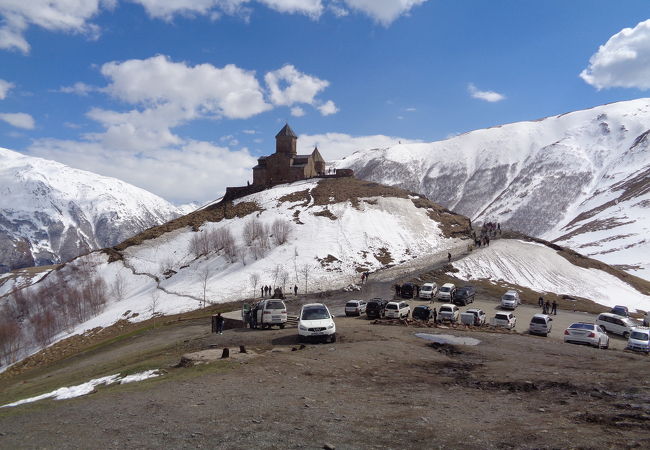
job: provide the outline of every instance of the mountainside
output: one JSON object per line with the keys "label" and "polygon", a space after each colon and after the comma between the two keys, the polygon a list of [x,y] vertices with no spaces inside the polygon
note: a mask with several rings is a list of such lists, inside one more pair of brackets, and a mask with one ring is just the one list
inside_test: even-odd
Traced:
{"label": "mountainside", "polygon": [[111,246],[147,228],[164,222],[178,216],[180,212],[175,206],[149,192],[118,180],[71,168],[57,162],[31,157],[5,149],[0,147],[0,272],[18,268],[62,262],[94,249]]}
{"label": "mountainside", "polygon": [[499,221],[503,227],[556,242],[650,280],[650,244],[645,237],[650,228],[650,155],[648,151],[650,128],[650,99],[638,99],[550,117],[536,121],[522,122],[470,132],[447,140],[430,143],[397,145],[389,148],[360,151],[335,163],[338,168],[352,168],[358,177],[423,193],[433,201],[478,221]]}

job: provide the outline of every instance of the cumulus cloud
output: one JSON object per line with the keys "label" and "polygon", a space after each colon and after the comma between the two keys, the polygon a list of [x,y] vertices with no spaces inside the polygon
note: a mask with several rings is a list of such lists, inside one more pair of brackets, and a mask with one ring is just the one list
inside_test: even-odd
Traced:
{"label": "cumulus cloud", "polygon": [[31,24],[50,31],[54,31],[85,34],[96,38],[100,28],[88,21],[99,12],[101,7],[112,7],[116,4],[114,0],[5,0],[0,3],[0,14],[2,26],[0,26],[0,49],[15,50],[25,53],[29,52],[30,46],[23,35]]}
{"label": "cumulus cloud", "polygon": [[420,5],[428,0],[343,0],[351,8],[367,15],[383,25],[388,26],[394,21],[402,15],[408,14],[413,7]]}
{"label": "cumulus cloud", "polygon": [[329,100],[323,104],[319,106],[318,105],[318,109],[323,116],[326,116],[334,114],[338,112],[339,110],[333,101]]}
{"label": "cumulus cloud", "polygon": [[2,79],[0,79],[0,100],[1,100],[5,99],[8,93],[14,86],[14,84]]}
{"label": "cumulus cloud", "polygon": [[301,117],[305,115],[305,113],[304,109],[298,106],[294,107],[292,107],[290,111],[292,116],[297,117]]}
{"label": "cumulus cloud", "polygon": [[356,151],[377,148],[384,148],[399,144],[422,142],[420,141],[382,135],[358,136],[353,136],[342,133],[324,133],[326,134],[308,135],[300,135],[298,141],[298,153],[309,153],[316,146],[327,161],[337,160],[352,154]]}
{"label": "cumulus cloud", "polygon": [[83,96],[87,96],[90,92],[100,91],[101,89],[87,84],[82,82],[77,82],[70,86],[63,86],[58,89],[57,92],[75,94]]}
{"label": "cumulus cloud", "polygon": [[189,141],[176,148],[160,148],[154,152],[143,154],[136,151],[127,151],[114,148],[107,148],[100,143],[42,139],[34,142],[29,149],[29,154],[59,161],[65,164],[107,176],[115,177],[145,189],[178,204],[194,201],[206,202],[220,197],[227,186],[244,184],[252,175],[251,169],[257,161],[246,148],[235,150],[205,142]]}
{"label": "cumulus cloud", "polygon": [[650,88],[650,19],[637,24],[634,28],[626,28],[615,34],[591,56],[588,67],[581,72],[580,76],[584,81],[600,90],[605,88],[614,87],[637,88],[645,90]]}
{"label": "cumulus cloud", "polygon": [[300,72],[291,64],[287,64],[280,69],[270,72],[265,75],[265,80],[270,93],[271,100],[274,104],[290,106],[296,103],[302,103],[313,104],[315,100],[315,96],[329,85],[329,82]]}
{"label": "cumulus cloud", "polygon": [[321,0],[258,0],[259,2],[264,4],[270,8],[283,13],[298,13],[307,15],[314,18],[318,18],[321,14],[323,10],[323,5]]}
{"label": "cumulus cloud", "polygon": [[489,102],[498,102],[503,100],[507,97],[499,93],[492,91],[482,91],[477,88],[472,82],[468,86],[468,91],[471,97]]}
{"label": "cumulus cloud", "polygon": [[15,127],[23,129],[34,129],[35,125],[35,121],[31,115],[24,113],[0,113],[0,120],[1,120]]}

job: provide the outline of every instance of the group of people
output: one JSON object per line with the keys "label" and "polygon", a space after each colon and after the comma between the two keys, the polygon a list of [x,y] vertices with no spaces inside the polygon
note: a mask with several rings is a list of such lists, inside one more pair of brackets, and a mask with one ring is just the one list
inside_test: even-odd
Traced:
{"label": "group of people", "polygon": [[500,223],[491,222],[487,222],[482,225],[479,235],[474,231],[472,232],[472,236],[474,240],[474,244],[476,248],[480,248],[482,246],[489,246],[491,237],[494,238],[498,235],[501,236],[501,228]]}
{"label": "group of people", "polygon": [[[261,297],[263,298],[267,297],[271,297],[272,294],[274,298],[285,298],[281,288],[277,286],[274,290],[270,285],[263,285],[260,289]],[[298,286],[294,284],[293,291],[296,296],[298,291]]]}
{"label": "group of people", "polygon": [[366,280],[367,281],[369,274],[369,272],[363,272],[361,275],[361,284],[365,284]]}
{"label": "group of people", "polygon": [[542,313],[545,314],[550,314],[557,315],[557,303],[555,299],[550,304],[548,300],[544,301],[543,297],[540,296],[538,300],[538,306],[542,308]]}

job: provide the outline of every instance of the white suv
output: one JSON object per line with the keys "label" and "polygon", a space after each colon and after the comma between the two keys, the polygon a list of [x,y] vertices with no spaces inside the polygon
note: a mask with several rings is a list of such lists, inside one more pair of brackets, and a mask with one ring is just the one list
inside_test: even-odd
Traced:
{"label": "white suv", "polygon": [[453,298],[453,294],[455,290],[456,289],[454,284],[452,283],[446,283],[438,289],[437,298],[444,301],[444,300],[451,301]]}
{"label": "white suv", "polygon": [[516,325],[516,318],[512,312],[497,312],[492,320],[492,326],[504,327],[509,329],[513,329]]}
{"label": "white suv", "polygon": [[364,300],[349,300],[345,306],[345,310],[346,316],[354,315],[359,316],[364,313],[365,313],[367,304]]}
{"label": "white suv", "polygon": [[501,301],[501,307],[504,309],[510,309],[514,310],[521,302],[518,292],[513,290],[509,290],[502,296]]}
{"label": "white suv", "polygon": [[451,304],[444,304],[440,306],[438,317],[439,321],[446,321],[457,322],[459,318],[460,311],[457,305]]}
{"label": "white suv", "polygon": [[426,283],[421,286],[419,293],[419,298],[424,299],[433,299],[436,295],[438,291],[438,287],[436,283],[432,282],[433,283]]}
{"label": "white suv", "polygon": [[410,308],[409,304],[403,301],[395,301],[387,303],[385,310],[385,318],[397,318],[399,319],[404,317],[408,317],[410,313]]}
{"label": "white suv", "polygon": [[303,341],[309,338],[318,338],[329,339],[331,343],[336,341],[336,327],[333,318],[326,305],[320,303],[304,304],[300,312],[298,324],[299,340]]}

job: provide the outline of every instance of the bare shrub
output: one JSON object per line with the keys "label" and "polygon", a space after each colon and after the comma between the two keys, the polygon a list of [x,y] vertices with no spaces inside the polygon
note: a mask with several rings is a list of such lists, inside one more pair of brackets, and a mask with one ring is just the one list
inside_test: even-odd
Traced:
{"label": "bare shrub", "polygon": [[96,315],[100,313],[107,302],[106,293],[106,284],[103,279],[95,277],[87,281],[83,287],[83,295],[89,307],[92,314]]}
{"label": "bare shrub", "polygon": [[244,242],[246,246],[250,246],[254,241],[261,238],[264,234],[268,234],[266,228],[262,222],[258,219],[253,218],[245,223],[242,231],[242,235]]}
{"label": "bare shrub", "polygon": [[204,267],[200,272],[200,279],[202,284],[203,292],[203,298],[202,307],[205,307],[207,303],[207,296],[206,298],[208,279],[209,281],[210,276],[210,272],[208,267]]}
{"label": "bare shrub", "polygon": [[278,265],[275,266],[272,271],[273,279],[273,287],[275,288],[277,285],[277,281],[280,276],[280,275],[283,270],[282,266],[278,264]]}
{"label": "bare shrub", "polygon": [[267,250],[260,241],[256,241],[251,245],[250,250],[251,254],[255,260],[257,260],[261,258],[266,254]]}
{"label": "bare shrub", "polygon": [[306,295],[308,291],[308,289],[307,291],[309,277],[313,269],[313,266],[309,264],[305,264],[300,268],[300,272],[304,280],[305,285],[305,289],[304,291]]}
{"label": "bare shrub", "polygon": [[283,294],[285,291],[285,286],[288,281],[290,274],[289,276],[289,272],[283,269],[279,274],[280,281],[282,285]]}
{"label": "bare shrub", "polygon": [[24,317],[29,316],[31,311],[29,299],[27,297],[23,288],[18,290],[14,291],[12,295],[19,317]]}
{"label": "bare shrub", "polygon": [[174,270],[175,265],[176,267],[176,262],[173,257],[169,256],[163,258],[160,263],[159,268],[161,274],[164,274]]}
{"label": "bare shrub", "polygon": [[22,342],[22,332],[18,323],[14,320],[8,317],[6,309],[4,307],[0,312],[0,364],[10,364],[16,361],[16,358]]}
{"label": "bare shrub", "polygon": [[118,301],[124,300],[126,285],[126,281],[124,277],[121,273],[117,273],[111,285],[110,293],[112,297],[113,297]]}
{"label": "bare shrub", "polygon": [[203,231],[194,234],[190,240],[189,247],[189,252],[196,258],[207,255],[212,248],[211,238],[210,233]]}
{"label": "bare shrub", "polygon": [[33,334],[34,341],[40,346],[45,346],[51,343],[57,331],[56,320],[55,314],[51,311],[45,311],[37,314],[32,318]]}
{"label": "bare shrub", "polygon": [[256,298],[255,297],[257,290],[257,286],[260,280],[260,276],[259,273],[255,272],[249,275],[249,280],[251,285],[253,289],[253,293],[252,298]]}
{"label": "bare shrub", "polygon": [[208,237],[210,243],[210,247],[212,251],[218,252],[224,250],[228,242],[234,242],[234,238],[232,234],[228,228],[220,228],[209,232]]}
{"label": "bare shrub", "polygon": [[234,240],[231,235],[231,239],[225,242],[223,248],[224,254],[227,260],[232,263],[232,262],[236,261],[239,255],[239,250]]}
{"label": "bare shrub", "polygon": [[158,310],[160,305],[159,299],[160,297],[160,292],[156,288],[151,294],[149,308],[153,321],[153,327],[156,328],[156,318],[159,314]]}
{"label": "bare shrub", "polygon": [[289,221],[284,219],[277,219],[272,223],[271,231],[275,245],[281,245],[287,242],[291,229],[291,225]]}

